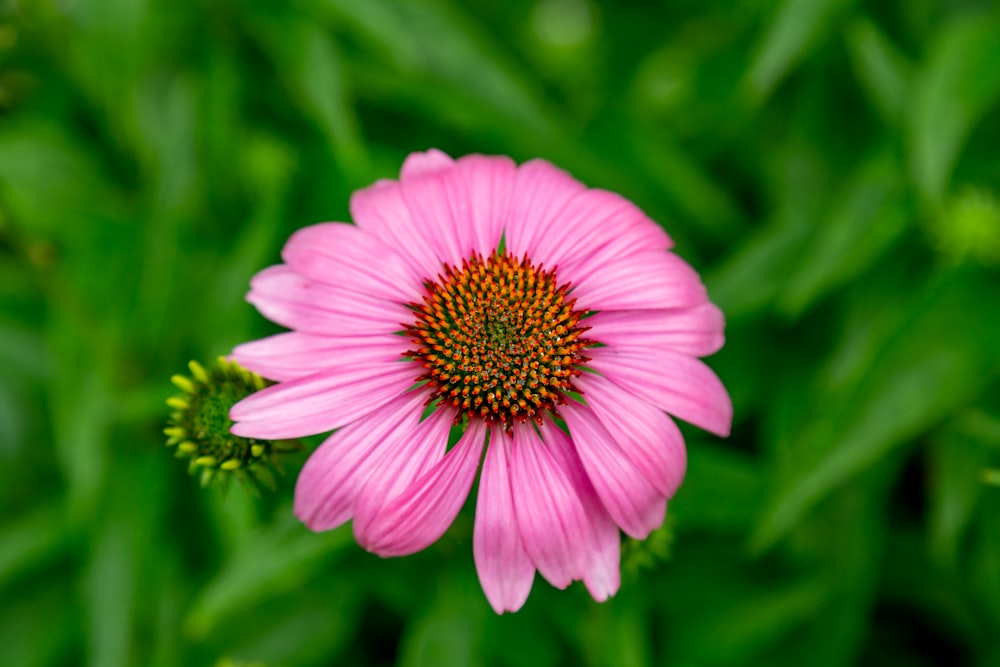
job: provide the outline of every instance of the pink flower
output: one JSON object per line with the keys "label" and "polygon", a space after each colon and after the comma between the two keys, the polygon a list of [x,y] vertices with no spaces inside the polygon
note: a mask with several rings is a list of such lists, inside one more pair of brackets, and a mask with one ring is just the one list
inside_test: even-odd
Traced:
{"label": "pink flower", "polygon": [[[284,264],[265,269],[253,278],[248,299],[266,317],[293,330],[237,347],[233,355],[242,366],[279,383],[247,398],[232,408],[233,434],[273,440],[334,431],[308,460],[296,484],[295,512],[312,530],[328,530],[351,519],[358,544],[380,556],[402,556],[428,547],[447,530],[468,496],[482,460],[474,530],[474,558],[485,595],[497,613],[522,607],[537,571],[556,588],[580,579],[599,602],[618,591],[620,530],[640,540],[663,522],[667,502],[685,477],[686,455],[682,436],[670,414],[720,436],[728,435],[732,414],[731,399],[715,374],[696,358],[717,352],[723,342],[723,315],[708,299],[696,271],[671,252],[671,239],[630,202],[608,191],[590,189],[540,159],[518,166],[508,158],[474,155],[455,160],[433,149],[407,158],[399,181],[381,181],[351,197],[353,224],[323,223],[297,231],[283,249]],[[448,449],[452,425],[465,425],[460,439]],[[430,401],[437,409],[421,419]]]}

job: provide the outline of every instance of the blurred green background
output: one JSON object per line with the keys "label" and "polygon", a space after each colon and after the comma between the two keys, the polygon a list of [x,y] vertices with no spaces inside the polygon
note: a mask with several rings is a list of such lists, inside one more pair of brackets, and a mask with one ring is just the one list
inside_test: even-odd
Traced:
{"label": "blurred green background", "polygon": [[[988,0],[757,0],[713,1],[514,0],[486,4],[447,0],[1,0],[0,19],[0,663],[6,666],[391,665],[577,665],[710,667],[732,665],[1000,665],[1000,487],[984,483],[983,471],[1000,465],[1000,6]],[[478,152],[549,158],[589,184],[622,192],[665,226],[728,316],[728,346],[711,361],[735,397],[736,431],[725,441],[688,429],[689,474],[654,545],[629,546],[622,591],[604,606],[592,602],[579,584],[561,593],[539,579],[520,614],[495,617],[478,588],[471,557],[471,507],[438,545],[413,557],[384,561],[357,548],[348,529],[314,536],[293,520],[289,500],[302,455],[292,458],[277,492],[258,501],[240,490],[203,490],[162,444],[170,375],[275,329],[242,300],[252,273],[279,260],[281,243],[294,229],[320,220],[346,220],[349,193],[379,177],[393,177],[407,152],[434,146],[456,155]]]}

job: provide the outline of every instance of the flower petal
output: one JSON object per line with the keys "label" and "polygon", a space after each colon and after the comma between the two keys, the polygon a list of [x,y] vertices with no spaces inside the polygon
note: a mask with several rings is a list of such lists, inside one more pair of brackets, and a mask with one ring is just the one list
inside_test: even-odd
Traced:
{"label": "flower petal", "polygon": [[725,437],[730,433],[733,409],[730,397],[719,379],[711,369],[699,360],[671,350],[656,348],[645,348],[640,351],[610,347],[588,349],[591,359],[589,365],[619,386],[677,417],[714,434]]}
{"label": "flower petal", "polygon": [[282,258],[295,272],[315,281],[328,285],[348,289],[384,299],[405,303],[419,300],[422,294],[421,278],[399,253],[373,234],[368,233],[354,225],[342,223],[323,223],[300,229],[291,236],[282,252]]}
{"label": "flower petal", "polygon": [[464,180],[470,199],[474,204],[471,208],[469,222],[472,228],[473,249],[485,258],[498,248],[511,205],[511,197],[517,173],[516,164],[510,158],[470,155],[459,159],[458,164],[461,175]]}
{"label": "flower petal", "polygon": [[694,308],[680,309],[606,311],[599,312],[587,319],[586,324],[591,327],[586,337],[609,346],[634,349],[654,347],[671,349],[681,353],[699,357],[711,355],[720,349],[724,342],[724,315],[714,304],[707,302]]}
{"label": "flower petal", "polygon": [[452,523],[465,502],[478,469],[487,429],[481,420],[474,420],[469,425],[459,442],[430,470],[413,483],[402,493],[387,501],[381,497],[375,510],[366,506],[366,498],[376,498],[363,493],[359,499],[354,527],[359,543],[367,549],[382,556],[399,556],[414,553],[428,547],[440,538]]}
{"label": "flower petal", "polygon": [[571,437],[589,478],[607,510],[618,525],[628,534],[637,539],[643,539],[663,522],[666,509],[666,499],[628,458],[589,407],[571,402],[559,409],[570,430]]}
{"label": "flower petal", "polygon": [[464,179],[453,163],[448,165],[408,172],[405,164],[400,183],[403,198],[410,212],[412,223],[417,231],[426,239],[439,258],[454,267],[460,266],[470,255],[475,246],[474,232],[470,224],[471,212],[475,207],[470,200]]}
{"label": "flower petal", "polygon": [[586,568],[587,550],[593,540],[581,501],[569,480],[531,424],[515,426],[510,459],[511,486],[518,525],[524,546],[541,575],[557,588],[565,588],[575,579],[581,579]]}
{"label": "flower petal", "polygon": [[507,251],[519,258],[526,254],[536,261],[550,266],[545,257],[531,252],[539,239],[550,231],[554,220],[566,205],[576,194],[585,190],[585,186],[565,172],[542,160],[531,160],[518,168],[505,230]]}
{"label": "flower petal", "polygon": [[526,600],[532,586],[535,570],[522,542],[514,509],[509,468],[510,438],[500,428],[492,430],[492,436],[485,456],[477,500],[473,544],[474,558],[478,575],[485,595],[493,609],[499,614],[520,609]]}
{"label": "flower petal", "polygon": [[368,535],[372,523],[378,513],[388,502],[401,495],[420,478],[431,471],[445,456],[453,415],[449,410],[438,409],[421,422],[408,437],[389,451],[372,473],[361,490],[355,508],[354,532],[356,540],[362,547],[371,550]]}
{"label": "flower petal", "polygon": [[363,337],[328,337],[292,331],[279,334],[239,345],[232,352],[233,358],[242,366],[266,378],[278,381],[285,381],[304,377],[328,368],[338,368],[351,365],[398,361],[407,346],[405,340],[396,335],[386,334]]}
{"label": "flower petal", "polygon": [[289,328],[305,332],[333,336],[368,335],[375,333],[389,333],[403,329],[401,323],[412,319],[412,313],[403,305],[345,289],[335,288],[304,277],[285,265],[277,265],[259,272],[251,281],[251,291],[246,298],[267,318]]}
{"label": "flower petal", "polygon": [[320,433],[341,427],[375,410],[406,391],[420,373],[420,367],[412,362],[392,361],[330,369],[272,386],[250,395],[232,407],[229,415],[236,423],[230,430],[235,435],[265,439],[295,438]]}
{"label": "flower petal", "polygon": [[404,161],[401,170],[401,180],[417,178],[429,174],[450,169],[454,166],[454,160],[441,150],[433,148],[425,152],[414,152],[409,154]]}
{"label": "flower petal", "polygon": [[396,398],[362,418],[344,427],[326,439],[309,458],[299,475],[296,484],[294,509],[296,516],[312,530],[317,531],[332,529],[351,518],[359,491],[381,459],[400,442],[406,442],[418,424],[424,397],[414,392]]}
{"label": "flower petal", "polygon": [[387,245],[396,249],[415,273],[426,279],[436,276],[442,267],[442,259],[435,250],[430,240],[423,236],[423,232],[415,227],[411,214],[404,201],[399,183],[387,179],[352,194],[350,204],[352,218],[361,229],[376,236]]}
{"label": "flower petal", "polygon": [[619,387],[605,378],[588,373],[575,380],[591,409],[597,416],[610,435],[629,459],[656,488],[658,492],[668,498],[672,497],[682,482],[686,471],[686,451],[683,437],[678,427],[663,411]]}
{"label": "flower petal", "polygon": [[652,251],[631,254],[602,265],[581,260],[578,267],[570,267],[559,272],[560,279],[568,279],[571,275],[577,277],[571,295],[577,300],[579,307],[595,310],[687,308],[698,306],[707,301],[706,293],[698,275],[688,264],[671,252]]}
{"label": "flower petal", "polygon": [[[577,193],[556,216],[543,234],[536,236],[531,252],[533,257],[545,263],[546,267],[560,267],[560,278],[575,282],[578,275],[565,274],[566,268],[585,258],[589,261],[596,253],[609,257],[621,257],[639,251],[667,250],[674,245],[665,232],[630,201],[614,193],[598,189],[589,189]],[[587,261],[578,270],[586,274]]]}
{"label": "flower petal", "polygon": [[582,580],[596,601],[603,601],[618,591],[620,584],[620,551],[621,541],[619,529],[607,511],[588,477],[581,461],[569,438],[550,420],[546,420],[540,427],[542,438],[574,487],[581,501],[589,524],[591,541],[585,550],[586,561]]}

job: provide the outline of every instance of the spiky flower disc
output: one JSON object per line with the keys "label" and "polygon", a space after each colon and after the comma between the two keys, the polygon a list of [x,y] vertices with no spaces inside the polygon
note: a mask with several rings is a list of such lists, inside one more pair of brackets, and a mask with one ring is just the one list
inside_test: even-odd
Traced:
{"label": "spiky flower disc", "polygon": [[580,375],[579,365],[589,359],[581,352],[591,342],[580,335],[589,328],[577,324],[584,313],[574,309],[575,300],[567,297],[568,286],[557,285],[554,271],[541,270],[526,259],[519,260],[497,251],[484,260],[476,253],[458,269],[446,264],[437,281],[427,283],[423,302],[411,304],[418,318],[406,331],[417,348],[406,353],[428,371],[417,380],[427,380],[432,390],[429,402],[439,399],[456,410],[456,424],[466,415],[502,425],[510,433],[515,421],[524,423],[531,418],[541,425],[544,413],[557,414],[557,405],[564,402],[564,391],[578,392],[571,379]]}
{"label": "spiky flower disc", "polygon": [[236,436],[229,432],[232,423],[228,415],[230,408],[239,401],[269,384],[259,376],[220,356],[215,363],[206,368],[196,361],[189,362],[191,376],[175,375],[170,379],[183,393],[169,398],[166,403],[173,409],[164,432],[169,446],[176,446],[178,457],[190,458],[189,469],[192,473],[200,472],[203,486],[218,480],[224,484],[233,476],[255,488],[260,484],[273,489],[275,467],[273,458],[276,453],[297,450],[297,444],[289,441],[274,441]]}

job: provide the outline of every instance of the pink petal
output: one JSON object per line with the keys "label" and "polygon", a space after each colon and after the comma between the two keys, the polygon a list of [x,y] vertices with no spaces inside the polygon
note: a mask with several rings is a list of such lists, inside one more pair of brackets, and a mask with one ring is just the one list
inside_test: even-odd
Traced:
{"label": "pink petal", "polygon": [[267,318],[286,327],[304,332],[334,336],[369,335],[375,333],[390,333],[403,329],[401,323],[413,320],[411,311],[402,305],[349,290],[336,288],[316,282],[297,273],[287,266],[277,265],[259,272],[251,281],[251,291],[246,298]]}
{"label": "pink petal", "polygon": [[332,529],[351,518],[359,490],[383,457],[400,442],[405,442],[417,427],[424,399],[417,391],[398,397],[364,417],[344,427],[332,435],[310,456],[298,477],[295,492],[295,515],[312,530],[317,531]]}
{"label": "pink petal", "polygon": [[341,287],[384,299],[405,303],[419,300],[423,293],[420,275],[391,247],[374,235],[366,232],[354,225],[341,223],[323,223],[301,229],[293,234],[282,251],[282,258],[297,273],[317,282],[336,287]]}
{"label": "pink petal", "polygon": [[610,346],[635,349],[653,347],[671,349],[684,354],[701,357],[711,355],[720,349],[724,342],[724,315],[714,304],[707,302],[694,308],[678,309],[612,311],[600,311],[585,321],[591,328],[586,337]]}
{"label": "pink petal", "polygon": [[654,405],[679,418],[714,434],[724,437],[728,436],[731,426],[733,409],[730,397],[719,379],[711,369],[699,360],[671,350],[651,347],[638,350],[609,347],[589,349],[590,366],[627,391],[648,401]]}
{"label": "pink petal", "polygon": [[[610,257],[619,257],[640,251],[668,250],[673,245],[666,233],[631,202],[617,194],[598,189],[588,189],[576,194],[553,220],[542,235],[538,236],[531,252],[533,257],[543,258],[547,267],[559,266],[561,279],[575,281],[577,275],[564,274],[564,268],[591,256],[599,250]],[[580,270],[586,272],[585,264]]]}
{"label": "pink petal", "polygon": [[454,160],[441,150],[432,148],[425,152],[415,152],[408,155],[401,168],[401,180],[411,179],[449,169],[454,166]]}
{"label": "pink petal", "polygon": [[373,471],[361,490],[355,508],[354,534],[357,541],[364,548],[372,550],[368,535],[379,512],[386,504],[401,495],[418,480],[433,469],[445,455],[454,413],[446,409],[438,409],[430,415],[403,441],[399,443],[387,454]]}
{"label": "pink petal", "polygon": [[518,525],[524,546],[541,575],[557,588],[565,588],[575,579],[582,578],[587,558],[586,554],[592,538],[580,498],[549,450],[530,424],[515,426],[510,459],[511,486]]}
{"label": "pink petal", "polygon": [[431,469],[399,495],[386,502],[379,498],[379,508],[372,510],[365,506],[365,494],[359,500],[354,528],[357,535],[364,515],[365,528],[357,540],[367,549],[382,556],[399,556],[414,553],[428,547],[440,538],[452,523],[465,502],[478,469],[487,430],[482,421],[474,420],[469,425],[459,442]]}
{"label": "pink petal", "polygon": [[653,251],[632,254],[603,265],[591,264],[581,260],[579,267],[559,271],[560,279],[577,276],[572,293],[580,308],[596,310],[686,308],[698,306],[706,302],[706,293],[698,275],[688,264],[671,252]]}
{"label": "pink petal", "polygon": [[686,451],[683,437],[678,427],[664,412],[602,377],[586,373],[575,381],[591,409],[597,416],[610,435],[629,459],[656,488],[658,492],[668,498],[672,497],[683,480],[686,468]]}
{"label": "pink petal", "polygon": [[474,204],[471,208],[468,223],[472,229],[473,249],[484,257],[488,257],[498,246],[507,220],[511,202],[511,197],[517,172],[516,164],[508,158],[471,155],[458,159],[459,170],[467,188],[469,198]]}
{"label": "pink petal", "polygon": [[571,177],[565,172],[542,160],[532,160],[520,166],[517,171],[505,233],[507,251],[519,258],[526,254],[536,261],[551,266],[546,257],[532,252],[538,240],[548,233],[558,215],[574,195],[585,190],[585,186]]}
{"label": "pink petal", "polygon": [[304,377],[325,369],[341,367],[350,365],[397,361],[408,347],[406,339],[392,334],[385,334],[363,337],[349,337],[335,338],[296,332],[286,332],[236,346],[232,353],[233,358],[242,366],[266,378],[278,381],[285,381]]}
{"label": "pink petal", "polygon": [[580,459],[568,437],[550,420],[546,420],[540,428],[542,438],[552,453],[554,458],[568,477],[581,501],[589,524],[591,541],[585,550],[586,558],[582,580],[596,601],[603,601],[618,591],[620,583],[620,549],[621,541],[618,527],[607,511],[587,475]]}
{"label": "pink petal", "polygon": [[430,240],[423,236],[423,230],[416,228],[402,195],[399,182],[382,180],[367,188],[356,191],[351,195],[350,208],[353,220],[363,230],[376,236],[387,245],[396,249],[410,266],[412,271],[423,278],[431,278],[441,271],[442,260]]}
{"label": "pink petal", "polygon": [[452,162],[447,168],[426,169],[408,173],[405,164],[400,183],[403,198],[410,212],[411,221],[416,231],[427,240],[437,257],[455,267],[460,266],[470,255],[475,246],[475,234],[470,224],[471,212],[475,207],[470,199],[464,179]]}
{"label": "pink petal", "polygon": [[229,417],[237,422],[230,430],[236,435],[265,439],[295,438],[320,433],[341,427],[370,413],[406,391],[420,374],[422,368],[411,362],[392,361],[330,369],[302,378],[275,385],[250,395],[232,407]]}
{"label": "pink petal", "polygon": [[571,402],[559,409],[568,426],[571,438],[590,480],[610,515],[625,532],[636,539],[643,539],[663,522],[666,509],[666,500],[624,453],[589,407]]}
{"label": "pink petal", "polygon": [[499,614],[520,609],[528,597],[533,581],[535,569],[521,539],[515,514],[509,467],[510,438],[500,429],[493,429],[483,466],[477,500],[473,544],[475,564],[484,593],[493,609]]}

